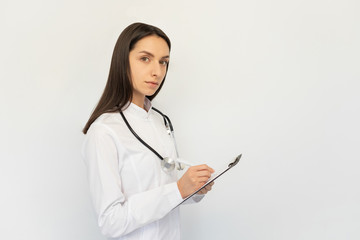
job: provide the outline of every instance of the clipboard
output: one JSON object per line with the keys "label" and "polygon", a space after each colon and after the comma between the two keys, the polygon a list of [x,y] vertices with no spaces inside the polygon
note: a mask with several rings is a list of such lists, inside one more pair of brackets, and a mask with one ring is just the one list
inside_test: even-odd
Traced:
{"label": "clipboard", "polygon": [[241,157],[242,157],[242,154],[241,154],[237,156],[234,161],[230,162],[224,170],[210,177],[208,181],[200,188],[193,193],[191,194],[180,202],[175,208],[177,207],[186,201],[200,191],[209,184],[218,178],[233,167],[239,162]]}

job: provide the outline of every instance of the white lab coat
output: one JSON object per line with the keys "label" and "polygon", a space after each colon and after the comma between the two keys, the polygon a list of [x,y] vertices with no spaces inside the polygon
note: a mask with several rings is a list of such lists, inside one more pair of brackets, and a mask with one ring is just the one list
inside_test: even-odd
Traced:
{"label": "white lab coat", "polygon": [[[119,113],[115,112],[101,115],[89,128],[82,150],[83,157],[87,167],[91,195],[101,231],[104,235],[111,239],[138,239],[160,239],[173,240],[180,239],[180,229],[179,208],[172,209],[183,200],[176,184],[177,178],[176,170],[169,174],[162,171],[160,165],[160,159],[152,152],[139,142],[130,131]],[[162,116],[152,110],[150,101],[146,100],[145,107],[150,110],[148,112],[132,103],[123,112],[128,121],[137,134],[147,143],[164,157],[176,157],[175,149],[172,141],[166,130]],[[197,203],[203,196],[198,196],[193,199]]]}

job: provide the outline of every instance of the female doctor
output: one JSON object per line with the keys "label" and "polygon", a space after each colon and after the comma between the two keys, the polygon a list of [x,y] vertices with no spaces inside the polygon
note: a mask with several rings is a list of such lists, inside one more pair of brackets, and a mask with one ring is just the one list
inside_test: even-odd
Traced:
{"label": "female doctor", "polygon": [[[177,154],[171,132],[164,124],[168,124],[168,118],[152,106],[151,100],[157,95],[164,83],[169,64],[171,43],[169,39],[163,31],[156,27],[141,23],[134,23],[127,27],[120,35],[115,46],[107,83],[99,102],[83,130],[86,135],[82,151],[83,157],[87,167],[90,190],[100,229],[105,236],[112,239],[160,239],[173,240],[180,239],[179,210],[177,206],[181,201],[203,185],[210,177],[214,170],[206,165],[190,166],[179,180],[176,173],[184,166],[176,160]],[[189,200],[197,202],[210,190],[211,184]]]}

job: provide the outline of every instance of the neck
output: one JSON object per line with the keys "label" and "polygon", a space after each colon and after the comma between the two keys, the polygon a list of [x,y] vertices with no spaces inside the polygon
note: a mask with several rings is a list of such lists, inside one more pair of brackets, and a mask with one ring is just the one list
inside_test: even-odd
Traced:
{"label": "neck", "polygon": [[132,99],[132,103],[133,103],[138,106],[144,109],[145,110],[146,110],[144,106],[145,99],[145,95],[140,95],[142,96],[134,94]]}

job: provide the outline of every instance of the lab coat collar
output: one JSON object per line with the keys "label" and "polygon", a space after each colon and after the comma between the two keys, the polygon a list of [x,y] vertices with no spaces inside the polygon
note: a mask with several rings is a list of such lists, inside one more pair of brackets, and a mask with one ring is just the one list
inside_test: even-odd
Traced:
{"label": "lab coat collar", "polygon": [[[147,119],[149,116],[152,108],[152,104],[150,100],[147,98],[145,98],[144,105],[145,109],[142,108],[131,102],[130,103],[126,109],[125,111],[130,113],[130,114],[138,116],[142,118]],[[146,109],[148,110],[145,110]]]}

